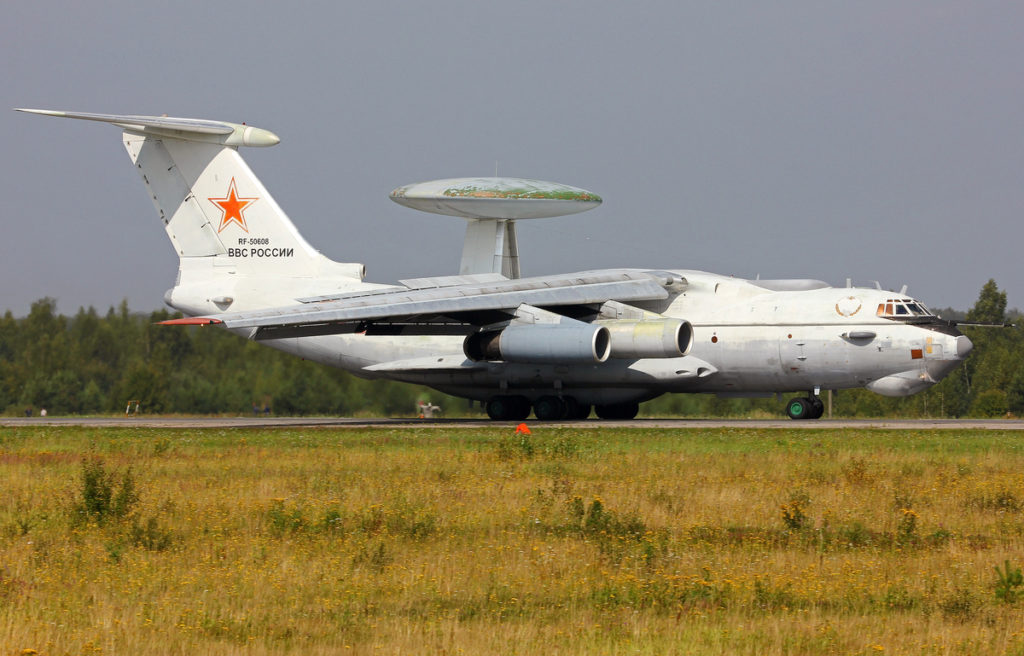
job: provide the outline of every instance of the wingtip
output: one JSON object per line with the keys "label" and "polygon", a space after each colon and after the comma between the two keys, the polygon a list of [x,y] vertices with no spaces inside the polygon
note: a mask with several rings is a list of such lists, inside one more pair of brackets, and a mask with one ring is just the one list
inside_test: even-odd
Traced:
{"label": "wingtip", "polygon": [[65,112],[54,110],[50,110],[27,108],[14,108],[14,111],[44,115],[53,116],[63,116]]}

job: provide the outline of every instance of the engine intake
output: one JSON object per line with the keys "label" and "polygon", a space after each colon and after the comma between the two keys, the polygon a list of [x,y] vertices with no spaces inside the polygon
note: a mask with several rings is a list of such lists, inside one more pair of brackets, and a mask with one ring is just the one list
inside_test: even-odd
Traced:
{"label": "engine intake", "polygon": [[688,321],[677,319],[661,319],[657,320],[625,321],[619,320],[603,324],[609,329],[611,337],[611,357],[625,359],[650,358],[671,358],[685,356],[692,346],[693,336],[692,326]]}
{"label": "engine intake", "polygon": [[552,324],[511,325],[500,331],[483,331],[468,336],[464,342],[464,353],[470,359],[476,361],[493,361],[551,363],[579,362],[598,363],[606,361],[611,353],[611,339],[609,329],[604,326],[579,322]]}

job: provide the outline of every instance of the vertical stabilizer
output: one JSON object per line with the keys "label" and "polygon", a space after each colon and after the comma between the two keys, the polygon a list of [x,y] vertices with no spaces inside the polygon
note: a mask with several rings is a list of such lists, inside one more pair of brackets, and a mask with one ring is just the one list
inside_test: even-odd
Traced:
{"label": "vertical stabilizer", "polygon": [[80,113],[23,109],[29,113],[110,123],[123,128],[123,143],[142,180],[180,260],[178,281],[165,297],[167,304],[193,314],[215,309],[264,307],[362,285],[363,265],[356,263],[337,263],[325,257],[307,242],[239,154],[238,146],[273,146],[281,141],[272,132],[242,124],[184,118]]}
{"label": "vertical stabilizer", "polygon": [[123,136],[125,147],[138,170],[176,251],[182,258],[215,256],[229,262],[240,270],[287,274],[291,276],[316,275],[322,256],[305,241],[266,189],[233,147],[152,136],[126,131]]}

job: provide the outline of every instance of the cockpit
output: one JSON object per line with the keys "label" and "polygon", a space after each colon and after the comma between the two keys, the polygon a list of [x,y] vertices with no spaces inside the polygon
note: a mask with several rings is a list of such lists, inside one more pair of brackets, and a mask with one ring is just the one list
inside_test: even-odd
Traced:
{"label": "cockpit", "polygon": [[922,304],[912,299],[908,299],[890,298],[878,304],[876,315],[880,317],[887,318],[908,319],[912,317],[930,317],[934,316],[929,309]]}

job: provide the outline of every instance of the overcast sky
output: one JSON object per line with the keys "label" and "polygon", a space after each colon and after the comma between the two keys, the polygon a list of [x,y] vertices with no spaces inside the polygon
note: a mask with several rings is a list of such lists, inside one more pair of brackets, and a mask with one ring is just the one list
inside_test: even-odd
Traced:
{"label": "overcast sky", "polygon": [[457,273],[464,227],[462,219],[419,213],[390,202],[386,194],[402,184],[445,177],[494,175],[539,178],[583,187],[604,197],[601,208],[575,216],[520,224],[523,275],[609,267],[689,268],[753,278],[805,277],[902,287],[931,306],[968,309],[989,277],[1008,292],[1010,307],[1024,307],[1024,3],[1000,2],[635,2],[209,2],[6,2],[0,3],[0,55],[3,66],[0,174],[0,307],[23,316],[35,298],[54,296],[65,314],[91,304],[102,311],[126,298],[134,310],[156,310],[174,280],[178,261],[114,126],[18,114],[11,107],[181,116],[243,122],[275,131],[283,143],[270,149],[243,149],[243,154],[307,239],[334,260],[365,262],[371,282]]}

